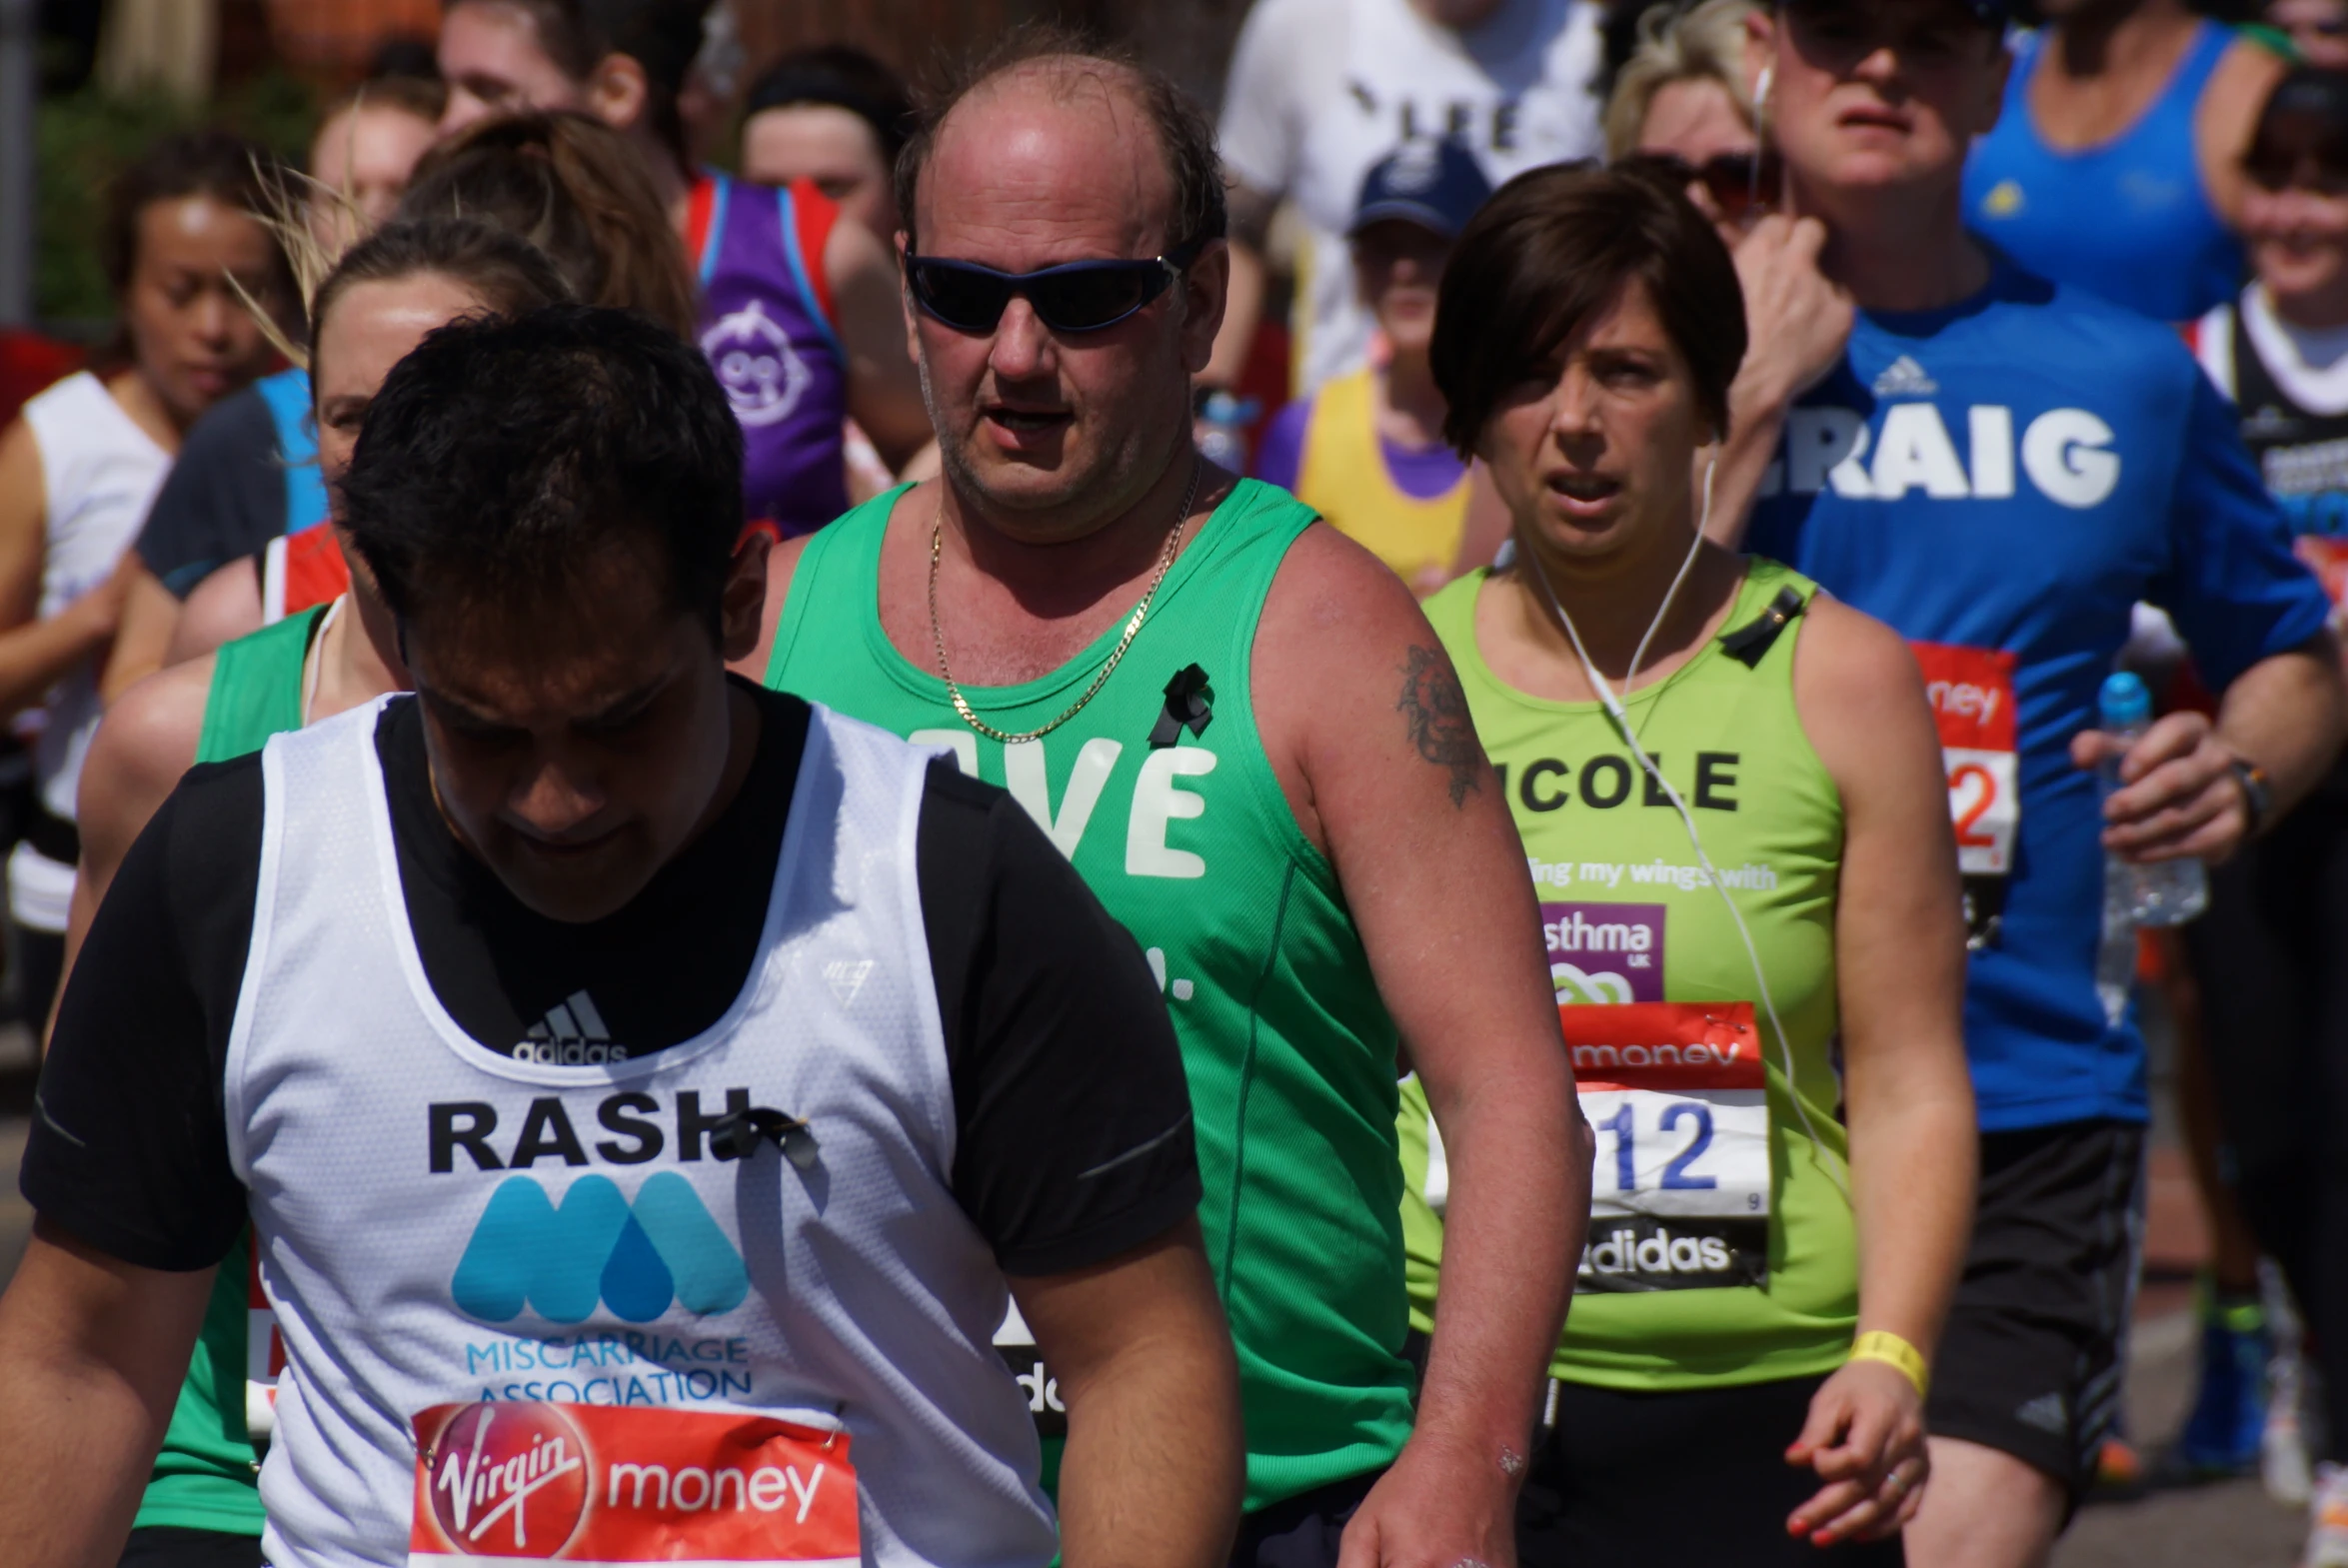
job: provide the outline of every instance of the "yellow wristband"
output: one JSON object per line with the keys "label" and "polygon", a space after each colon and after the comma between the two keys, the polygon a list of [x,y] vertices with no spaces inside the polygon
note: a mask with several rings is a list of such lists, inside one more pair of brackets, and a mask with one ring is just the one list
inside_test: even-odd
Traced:
{"label": "yellow wristband", "polygon": [[1916,1389],[1920,1397],[1928,1395],[1929,1369],[1926,1360],[1914,1346],[1900,1336],[1884,1331],[1871,1331],[1858,1336],[1848,1359],[1852,1361],[1871,1360],[1889,1364],[1906,1376]]}

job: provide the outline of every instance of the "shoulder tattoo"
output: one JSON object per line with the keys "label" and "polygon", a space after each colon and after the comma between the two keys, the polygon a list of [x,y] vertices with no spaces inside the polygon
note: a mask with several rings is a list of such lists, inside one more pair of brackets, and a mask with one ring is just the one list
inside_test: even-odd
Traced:
{"label": "shoulder tattoo", "polygon": [[1484,761],[1461,687],[1448,662],[1436,650],[1415,646],[1408,650],[1401,695],[1396,707],[1404,715],[1412,745],[1426,763],[1449,771],[1448,790],[1454,807],[1462,807],[1466,794],[1479,788],[1479,775]]}

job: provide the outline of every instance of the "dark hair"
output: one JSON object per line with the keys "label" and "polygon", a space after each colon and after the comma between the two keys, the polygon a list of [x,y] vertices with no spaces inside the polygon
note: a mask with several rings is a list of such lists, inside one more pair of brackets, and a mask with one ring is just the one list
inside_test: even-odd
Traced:
{"label": "dark hair", "polygon": [[396,212],[402,221],[435,216],[472,216],[512,231],[547,253],[570,282],[573,294],[585,303],[642,310],[688,339],[696,334],[697,303],[693,279],[642,154],[624,135],[583,113],[510,115],[486,121],[422,159]]}
{"label": "dark hair", "polygon": [[397,616],[412,621],[424,606],[507,614],[564,595],[616,545],[654,550],[665,564],[672,603],[718,633],[723,592],[742,525],[742,433],[716,377],[697,350],[642,314],[587,306],[560,306],[516,318],[459,322],[436,330],[393,369],[373,401],[339,491],[338,516]]}
{"label": "dark hair", "polygon": [[1173,193],[1165,246],[1171,252],[1190,243],[1224,238],[1227,226],[1224,177],[1212,126],[1198,105],[1167,75],[1145,64],[1126,49],[1086,32],[1037,22],[1019,27],[992,49],[968,61],[944,83],[917,96],[915,126],[895,164],[894,186],[900,221],[909,237],[916,235],[915,204],[919,179],[947,119],[966,98],[998,77],[1038,63],[1062,63],[1070,74],[1119,81],[1152,126],[1167,166]]}
{"label": "dark hair", "polygon": [[2263,107],[2242,162],[2247,166],[2296,163],[2300,157],[2312,157],[2326,170],[2348,169],[2348,73],[2302,65],[2295,66],[2276,83]]}
{"label": "dark hair", "polygon": [[461,283],[481,297],[490,314],[516,316],[573,300],[573,291],[550,259],[526,239],[473,218],[435,218],[388,224],[347,251],[315,293],[311,307],[311,368],[315,370],[319,334],[336,300],[351,287],[426,274],[442,275]]}
{"label": "dark hair", "polygon": [[703,40],[703,18],[713,0],[472,0],[476,3],[499,3],[530,16],[541,47],[551,61],[574,82],[584,82],[608,54],[632,57],[646,73],[651,130],[684,168],[689,161],[678,99]]}
{"label": "dark hair", "polygon": [[871,127],[877,139],[885,166],[894,166],[910,134],[914,112],[907,86],[881,60],[848,45],[825,45],[787,54],[762,74],[750,88],[744,104],[745,118],[770,110],[805,104],[836,106],[860,117]]}
{"label": "dark hair", "polygon": [[[126,292],[137,265],[140,217],[148,207],[167,201],[203,196],[251,216],[268,232],[267,221],[258,216],[267,211],[284,180],[283,166],[277,156],[258,144],[219,130],[200,130],[161,137],[115,179],[108,191],[100,243],[101,263],[110,288],[118,301]],[[280,283],[290,288],[291,278],[279,252]]]}
{"label": "dark hair", "polygon": [[1608,309],[1631,282],[1643,283],[1663,327],[1691,370],[1699,406],[1722,438],[1728,430],[1728,392],[1748,345],[1740,282],[1726,248],[1710,224],[1679,191],[1654,175],[1582,164],[1542,166],[1504,184],[1463,230],[1443,273],[1430,352],[1430,371],[1447,404],[1443,435],[1462,456],[1469,455],[1498,401],[1512,388],[1547,373],[1552,357],[1582,325]]}

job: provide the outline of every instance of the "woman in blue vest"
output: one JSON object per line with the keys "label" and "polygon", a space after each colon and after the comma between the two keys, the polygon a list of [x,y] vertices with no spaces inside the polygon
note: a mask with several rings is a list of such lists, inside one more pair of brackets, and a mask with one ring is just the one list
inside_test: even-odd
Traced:
{"label": "woman in blue vest", "polygon": [[2183,0],[2040,0],[2049,25],[2017,46],[1996,128],[1975,144],[1966,172],[1964,200],[1967,224],[2030,273],[2079,287],[2155,319],[2183,323],[2230,297],[2244,277],[2238,225],[2244,188],[2239,161],[2260,107],[2285,65],[2273,47],[2194,14]]}

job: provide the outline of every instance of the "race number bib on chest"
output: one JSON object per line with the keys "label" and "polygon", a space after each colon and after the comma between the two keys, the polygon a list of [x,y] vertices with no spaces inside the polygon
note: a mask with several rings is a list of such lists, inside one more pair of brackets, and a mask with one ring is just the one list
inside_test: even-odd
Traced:
{"label": "race number bib on chest", "polygon": [[860,1561],[858,1488],[847,1436],[752,1414],[544,1403],[482,1402],[433,1407],[413,1418],[418,1461],[409,1568],[453,1568],[482,1559],[594,1563],[791,1564],[851,1568]]}
{"label": "race number bib on chest", "polygon": [[1968,933],[1974,947],[1994,943],[2007,878],[2011,875],[2020,814],[2013,652],[1915,642],[1910,645],[1922,669],[1942,748],[1950,807],[1965,888]]}
{"label": "race number bib on chest", "polygon": [[1559,1005],[1559,1015],[1578,1081],[1581,1106],[1598,1137],[1588,1240],[1576,1280],[1576,1293],[1763,1285],[1766,1281],[1770,1182],[1768,1112],[1760,1044],[1750,1003],[1635,1002],[1609,1005]]}

